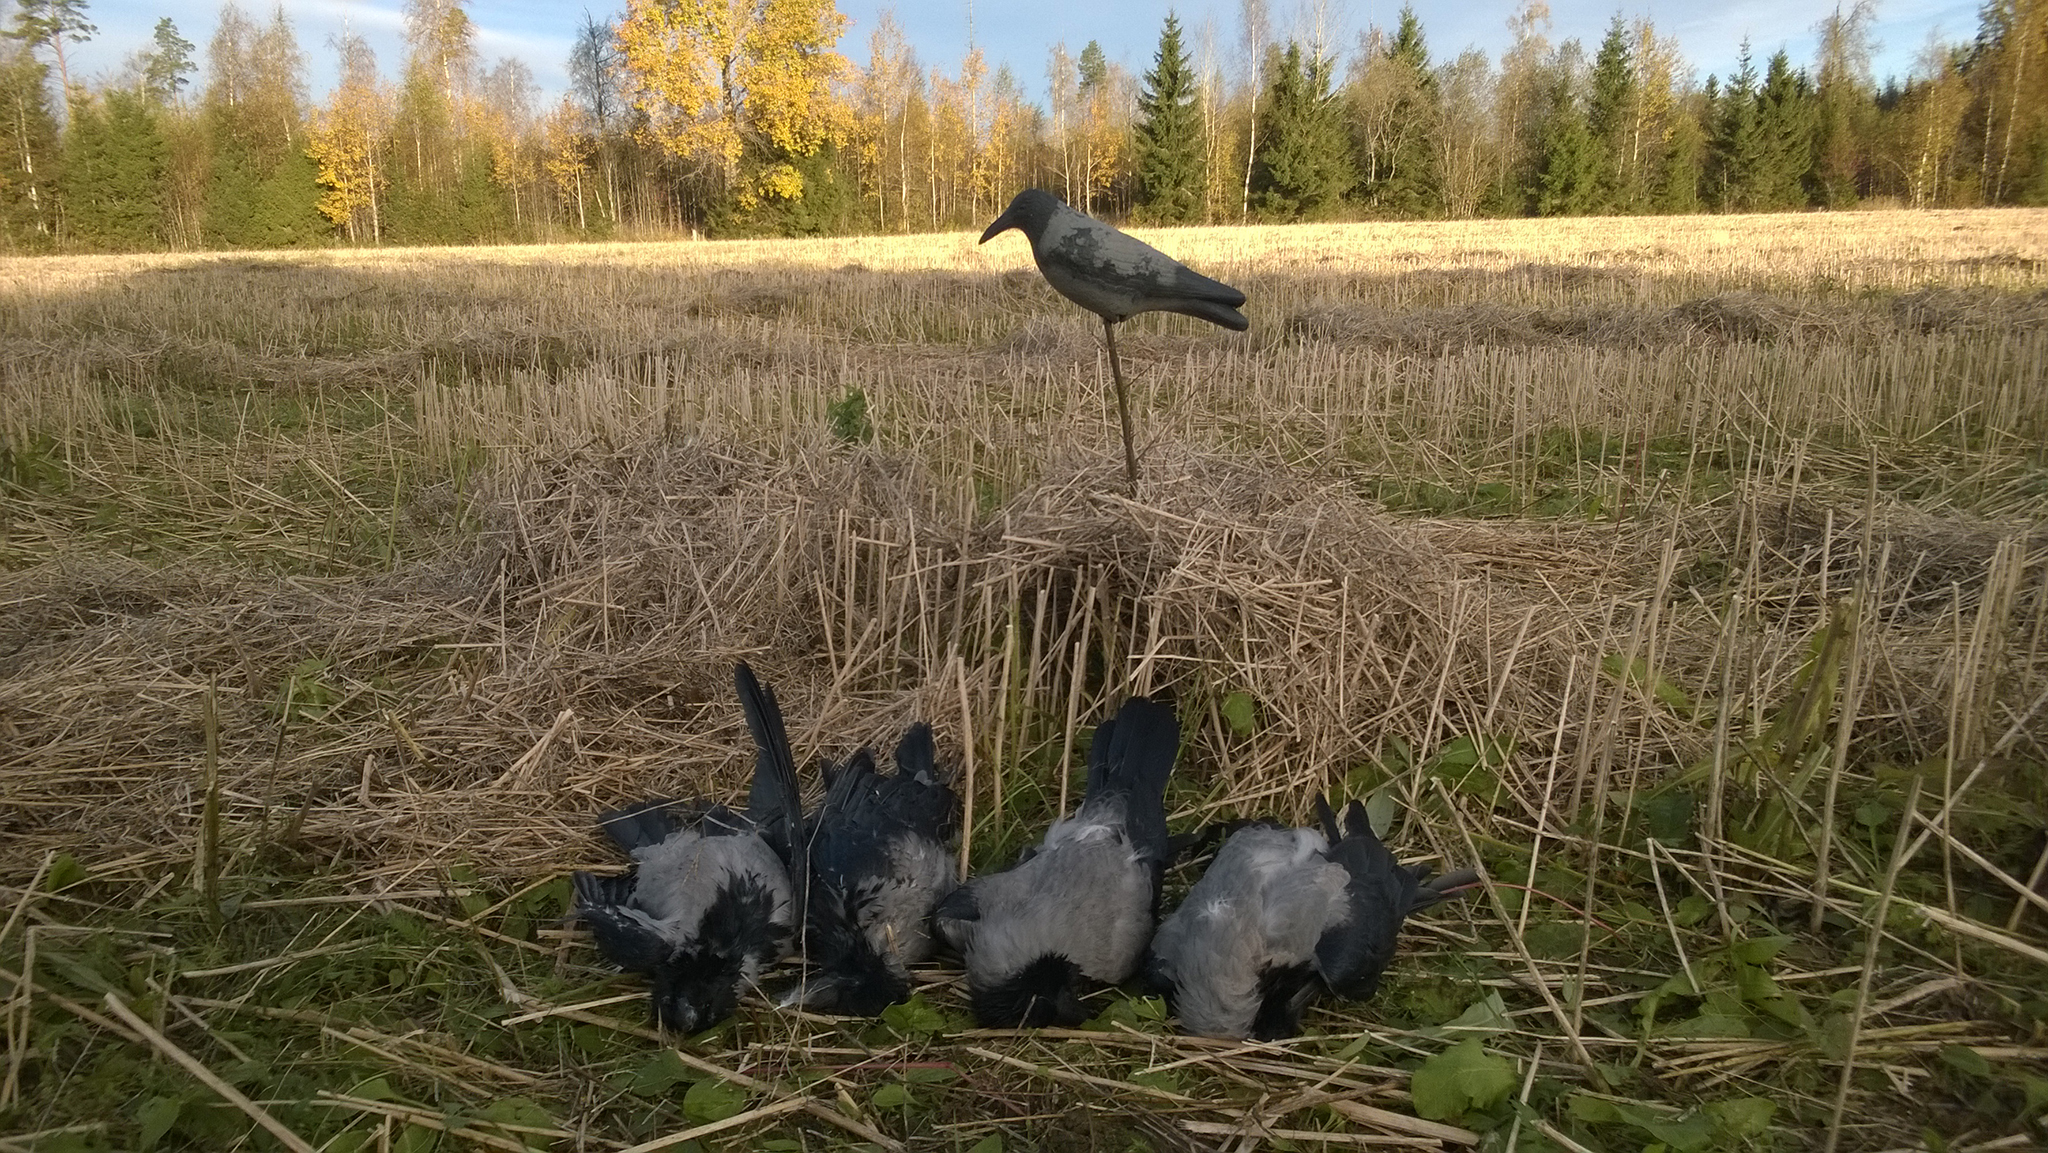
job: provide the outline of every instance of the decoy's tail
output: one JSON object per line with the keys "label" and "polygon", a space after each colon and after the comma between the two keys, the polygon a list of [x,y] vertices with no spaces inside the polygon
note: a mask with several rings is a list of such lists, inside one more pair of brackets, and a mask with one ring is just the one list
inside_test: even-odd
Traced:
{"label": "decoy's tail", "polygon": [[1189,300],[1173,305],[1170,311],[1207,321],[1228,329],[1240,332],[1248,330],[1251,322],[1236,308],[1220,302],[1203,300]]}
{"label": "decoy's tail", "polygon": [[748,816],[765,840],[781,855],[788,870],[795,898],[794,925],[803,926],[808,899],[810,872],[798,779],[781,712],[772,691],[761,685],[745,661],[735,665],[735,684],[746,720],[757,748],[757,770],[749,793]]}

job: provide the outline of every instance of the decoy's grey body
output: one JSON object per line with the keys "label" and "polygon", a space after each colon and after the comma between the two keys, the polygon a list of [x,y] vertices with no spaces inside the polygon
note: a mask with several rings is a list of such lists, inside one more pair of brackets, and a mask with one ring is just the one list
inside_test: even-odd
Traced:
{"label": "decoy's grey body", "polygon": [[1237,310],[1247,299],[1241,291],[1195,272],[1143,242],[1073,209],[1048,192],[1027,188],[981,235],[980,244],[1013,227],[1028,236],[1036,263],[1045,279],[1061,294],[1112,324],[1145,311],[1166,311],[1192,316],[1241,332],[1249,328],[1249,320]]}
{"label": "decoy's grey body", "polygon": [[687,1033],[710,1027],[733,1012],[740,988],[787,952],[802,916],[803,894],[792,880],[809,874],[804,844],[795,834],[801,820],[801,800],[781,715],[773,697],[742,662],[734,678],[757,749],[757,765],[745,815],[713,805],[693,827],[679,827],[668,802],[651,801],[602,816],[600,825],[635,861],[632,871],[607,878],[580,871],[573,876],[577,915],[589,926],[600,952],[622,968],[649,977],[654,1018],[662,1027]]}
{"label": "decoy's grey body", "polygon": [[795,1000],[807,1007],[851,1015],[873,1015],[910,995],[907,966],[927,960],[933,952],[932,915],[935,905],[959,886],[957,861],[948,845],[957,829],[959,798],[939,777],[931,728],[921,723],[912,726],[896,747],[894,775],[881,775],[869,750],[862,748],[830,778],[823,805],[807,831],[813,878],[804,946],[812,968]]}
{"label": "decoy's grey body", "polygon": [[1088,1015],[1079,998],[1090,984],[1120,984],[1134,972],[1154,927],[1161,876],[1170,852],[1162,793],[1177,753],[1179,728],[1172,709],[1143,697],[1133,697],[1096,730],[1090,750],[1086,796],[1074,816],[1057,821],[1035,849],[1027,849],[1012,869],[970,880],[937,908],[938,927],[964,956],[972,1006],[980,1023],[992,1027],[1080,1023]]}
{"label": "decoy's grey body", "polygon": [[1275,1039],[1297,1035],[1303,1008],[1319,990],[1358,1000],[1370,996],[1394,954],[1398,932],[1406,916],[1478,881],[1469,870],[1426,880],[1426,866],[1401,866],[1372,831],[1362,805],[1354,800],[1346,810],[1343,832],[1321,796],[1316,802],[1324,829],[1253,826],[1234,833],[1179,908],[1164,921],[1153,941],[1146,965],[1148,982],[1164,994],[1186,1032],[1209,1037]]}
{"label": "decoy's grey body", "polygon": [[1163,311],[1189,315],[1239,332],[1249,328],[1249,320],[1238,310],[1247,300],[1242,292],[1191,270],[1143,242],[1075,210],[1047,192],[1027,188],[982,233],[980,244],[1013,227],[1023,232],[1031,242],[1034,259],[1043,276],[1058,292],[1102,318],[1118,406],[1128,488],[1135,494],[1138,472],[1131,415],[1115,339],[1115,324],[1140,312]]}

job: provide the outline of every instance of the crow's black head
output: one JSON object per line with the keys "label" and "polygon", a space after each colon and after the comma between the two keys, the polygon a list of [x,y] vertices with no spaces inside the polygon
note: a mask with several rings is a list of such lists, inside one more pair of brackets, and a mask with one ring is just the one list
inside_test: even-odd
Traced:
{"label": "crow's black head", "polygon": [[907,1000],[910,995],[909,980],[876,958],[857,959],[851,958],[812,977],[806,990],[803,1004],[808,1008],[849,1016],[874,1017],[891,1005]]}
{"label": "crow's black head", "polygon": [[744,972],[739,958],[702,948],[683,951],[659,964],[650,975],[653,1016],[658,1027],[683,1034],[697,1033],[725,1019],[734,1012]]}
{"label": "crow's black head", "polygon": [[985,1027],[1024,1027],[1075,1026],[1087,1020],[1090,1015],[1080,999],[1081,972],[1076,964],[1061,954],[1047,954],[1037,959],[1006,980],[989,986],[970,988],[970,1000],[976,1017]]}

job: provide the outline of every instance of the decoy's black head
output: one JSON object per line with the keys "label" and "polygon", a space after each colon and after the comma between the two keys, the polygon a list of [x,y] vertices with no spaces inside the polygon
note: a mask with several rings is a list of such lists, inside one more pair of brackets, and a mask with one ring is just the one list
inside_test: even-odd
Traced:
{"label": "decoy's black head", "polygon": [[1038,189],[1027,189],[1017,195],[1006,210],[991,223],[981,236],[979,243],[984,243],[1003,232],[1013,228],[1019,229],[1035,243],[1054,215],[1064,205],[1056,196]]}
{"label": "decoy's black head", "polygon": [[654,1020],[660,1028],[683,1034],[697,1033],[725,1019],[735,1011],[743,972],[739,959],[706,949],[690,949],[678,953],[657,965],[650,974],[651,998]]}

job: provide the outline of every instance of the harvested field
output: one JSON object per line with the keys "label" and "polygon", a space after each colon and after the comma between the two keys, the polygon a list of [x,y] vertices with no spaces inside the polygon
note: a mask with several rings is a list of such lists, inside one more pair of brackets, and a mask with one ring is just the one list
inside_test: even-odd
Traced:
{"label": "harvested field", "polygon": [[[1150,239],[1251,296],[1245,336],[1151,315],[1122,328],[1146,474],[1128,498],[1097,321],[1054,296],[1014,245],[957,236],[798,242],[0,261],[0,954],[0,1150],[290,1147],[251,1112],[317,1148],[1034,1148],[2007,1149],[2048,1141],[2048,212],[2000,212],[1177,230]],[[598,810],[650,794],[741,797],[753,756],[729,683],[742,657],[774,684],[806,765],[930,720],[971,807],[964,854],[997,868],[1073,799],[1088,728],[1133,691],[1171,694],[1187,735],[1169,799],[1176,831],[1239,815],[1304,820],[1315,792],[1369,798],[1403,858],[1485,868],[1485,894],[1417,918],[1378,997],[1312,1009],[1300,1040],[1234,1046],[1182,1037],[1138,991],[1103,995],[1088,1030],[977,1031],[955,972],[941,967],[882,1023],[779,1012],[752,996],[736,1020],[677,1046],[647,1031],[639,983],[608,971],[564,913],[570,868],[614,866],[591,823]]]}

